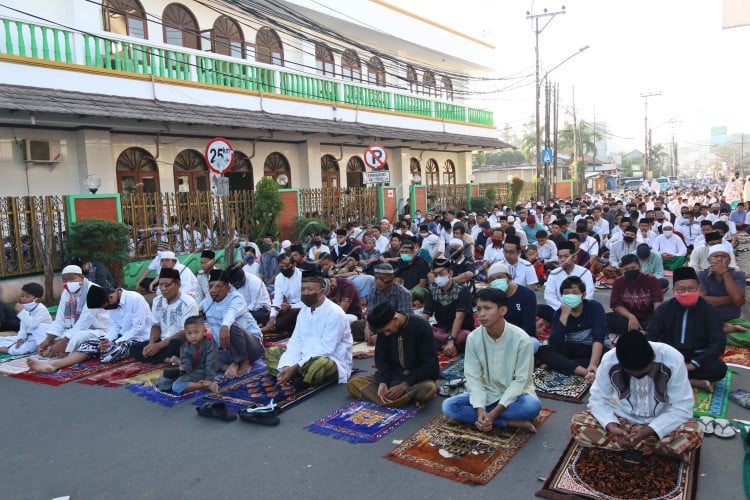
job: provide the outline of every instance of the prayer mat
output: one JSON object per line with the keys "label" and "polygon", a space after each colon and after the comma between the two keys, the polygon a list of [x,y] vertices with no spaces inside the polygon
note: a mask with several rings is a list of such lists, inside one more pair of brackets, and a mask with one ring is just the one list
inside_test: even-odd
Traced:
{"label": "prayer mat", "polygon": [[589,447],[581,446],[572,438],[565,451],[545,482],[543,488],[536,492],[536,496],[554,500],[573,499],[621,500],[628,499],[690,500],[697,498],[700,456],[700,448],[690,453],[689,464],[684,464],[680,460],[655,454],[644,456],[640,465],[624,461],[624,453]]}
{"label": "prayer mat", "polygon": [[[534,434],[526,430],[514,428],[494,428],[487,433],[478,430],[472,425],[461,423],[441,414],[435,417],[385,456],[389,460],[460,482],[479,484],[487,484],[510,460]],[[540,415],[532,422],[537,428],[552,414],[554,410],[542,409]]]}
{"label": "prayer mat", "polygon": [[713,394],[701,389],[693,388],[694,399],[695,401],[693,412],[694,417],[707,416],[715,418],[726,418],[732,374],[732,370],[727,370],[725,378],[715,383]]}
{"label": "prayer mat", "polygon": [[743,487],[746,498],[750,498],[750,442],[748,439],[748,431],[750,430],[748,426],[740,422],[735,422],[740,430],[741,437],[743,444],[744,453],[743,466]]}
{"label": "prayer mat", "polygon": [[355,400],[325,417],[316,421],[306,428],[310,431],[355,443],[372,443],[389,434],[403,423],[414,416],[418,411],[417,407],[411,406],[404,408],[391,408],[359,400]]}
{"label": "prayer mat", "polygon": [[120,367],[116,367],[85,379],[78,381],[78,383],[88,385],[99,385],[107,387],[118,387],[128,384],[131,379],[140,375],[147,374],[157,371],[161,374],[162,366],[149,363],[133,361]]}
{"label": "prayer mat", "polygon": [[0,361],[0,375],[13,375],[28,372],[30,369],[27,363],[27,358],[32,356],[37,359],[48,359],[46,358],[41,358],[35,354],[25,356],[12,360]]}
{"label": "prayer mat", "polygon": [[552,370],[539,367],[535,369],[533,374],[535,389],[537,396],[545,398],[565,401],[577,403],[583,403],[583,399],[591,385],[584,377],[577,375],[566,375]]}
{"label": "prayer mat", "polygon": [[750,347],[750,321],[739,319],[735,319],[728,321],[729,324],[738,325],[747,329],[743,332],[732,332],[726,335],[727,337],[727,345],[731,347]]}
{"label": "prayer mat", "polygon": [[273,399],[279,410],[283,411],[307,399],[328,386],[333,385],[337,381],[333,381],[328,384],[318,387],[311,386],[301,391],[296,391],[291,385],[283,386],[277,386],[275,377],[271,377],[264,363],[261,370],[256,370],[248,377],[226,386],[220,389],[219,393],[205,395],[193,403],[197,406],[210,402],[225,402],[229,408],[238,411],[249,406],[262,406],[267,404]]}
{"label": "prayer mat", "polygon": [[371,346],[367,344],[368,343],[363,341],[361,342],[354,342],[352,349],[352,354],[353,358],[358,359],[364,359],[371,358],[375,356],[375,345]]}
{"label": "prayer mat", "polygon": [[68,382],[79,380],[127,363],[128,359],[112,363],[102,363],[97,356],[83,362],[69,367],[63,368],[53,373],[40,373],[31,371],[27,371],[11,375],[12,377],[53,386],[58,386]]}
{"label": "prayer mat", "polygon": [[735,347],[727,346],[724,353],[721,358],[727,365],[742,368],[750,368],[750,349],[741,347]]}
{"label": "prayer mat", "polygon": [[[128,391],[151,402],[155,402],[164,406],[171,407],[201,397],[207,396],[211,394],[209,390],[202,390],[185,393],[179,395],[171,392],[160,391],[155,385],[156,381],[162,373],[163,369],[159,369],[154,372],[150,372],[141,376],[146,378],[142,384],[132,384],[124,386]],[[216,379],[219,386],[220,391],[230,385],[241,383],[251,377],[260,370],[266,370],[265,362],[256,362],[251,373],[242,377],[228,379],[219,374]]]}
{"label": "prayer mat", "polygon": [[440,377],[446,380],[451,380],[464,377],[464,355],[461,354],[453,358],[448,358],[441,353],[438,353],[439,369],[439,373]]}
{"label": "prayer mat", "polygon": [[32,354],[26,354],[12,355],[5,353],[0,353],[0,364],[2,364],[16,360],[21,359],[23,359],[28,357]]}
{"label": "prayer mat", "polygon": [[287,338],[283,338],[279,340],[273,341],[268,341],[264,340],[263,344],[265,348],[272,347],[279,347],[285,349],[287,348],[288,343],[290,339],[288,336]]}
{"label": "prayer mat", "polygon": [[271,343],[276,342],[282,340],[287,339],[291,336],[290,332],[269,332],[267,333],[263,333],[263,337],[264,345],[266,342]]}

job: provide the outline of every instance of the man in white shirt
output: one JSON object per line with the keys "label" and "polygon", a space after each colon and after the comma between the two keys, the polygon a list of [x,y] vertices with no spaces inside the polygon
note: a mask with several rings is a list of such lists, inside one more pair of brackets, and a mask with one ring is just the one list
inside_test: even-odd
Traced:
{"label": "man in white shirt", "polygon": [[513,283],[528,287],[533,291],[537,289],[538,279],[533,265],[521,257],[521,246],[519,238],[515,236],[509,236],[505,238],[503,246],[503,251],[507,267]]}
{"label": "man in white shirt", "polygon": [[272,306],[269,294],[265,285],[262,280],[248,271],[246,265],[241,268],[234,267],[227,270],[226,275],[230,285],[242,296],[247,304],[248,309],[258,324],[265,324],[269,319]]}
{"label": "man in white shirt", "polygon": [[[174,252],[169,251],[165,251],[161,253],[160,268],[175,269],[181,274],[181,282],[182,292],[194,297],[198,282],[194,273],[186,266],[178,261]],[[158,295],[161,293],[157,286],[158,284],[158,277],[153,280],[150,286],[150,290],[154,292]]]}
{"label": "man in white shirt", "polygon": [[586,289],[586,299],[590,300],[593,299],[595,289],[592,275],[589,270],[581,266],[575,264],[576,258],[576,252],[574,243],[570,241],[565,241],[558,245],[558,252],[557,254],[560,266],[549,273],[548,279],[545,285],[544,298],[545,304],[539,304],[537,307],[537,316],[541,317],[551,323],[553,318],[554,312],[559,308],[562,303],[561,293],[559,289],[565,279],[570,276],[577,276],[584,282]]}
{"label": "man in white shirt", "polygon": [[292,336],[286,348],[272,347],[265,352],[269,373],[277,378],[278,385],[292,384],[297,390],[310,386],[320,386],[335,381],[346,383],[351,373],[352,363],[352,337],[348,320],[343,310],[327,298],[328,285],[319,271],[308,271],[301,280],[301,300],[303,304]]}
{"label": "man in white shirt", "polygon": [[665,222],[663,226],[663,233],[657,237],[653,250],[662,256],[663,264],[665,269],[673,270],[684,265],[686,257],[687,251],[686,245],[679,236],[675,235],[672,224]]}
{"label": "man in white shirt", "polygon": [[294,330],[299,312],[303,305],[301,301],[301,285],[302,273],[288,255],[280,254],[278,262],[279,273],[276,277],[269,321],[262,330],[264,333],[268,332],[289,333]]}
{"label": "man in white shirt", "polygon": [[490,265],[496,262],[505,262],[504,249],[503,245],[504,239],[504,231],[499,227],[492,230],[492,238],[488,241],[484,251],[483,260],[485,264],[485,268],[489,268]]}
{"label": "man in white shirt", "polygon": [[389,238],[382,235],[380,227],[373,227],[371,231],[371,235],[375,240],[375,244],[376,248],[381,254],[387,252],[390,245]]}
{"label": "man in white shirt", "polygon": [[[209,272],[216,267],[215,252],[212,250],[203,250],[201,254],[200,263],[201,268],[196,275],[196,281],[197,285],[195,289],[195,294],[194,294],[196,302],[200,302],[209,295],[208,276]],[[157,289],[158,287],[158,281],[157,283]]]}
{"label": "man in white shirt", "polygon": [[639,244],[644,243],[648,245],[652,248],[654,248],[658,234],[651,230],[651,220],[646,218],[639,220],[639,231],[637,237],[637,241]]}
{"label": "man in white shirt", "polygon": [[593,208],[593,216],[594,220],[593,227],[593,231],[600,237],[601,245],[606,245],[609,237],[610,231],[610,226],[608,221],[602,217],[602,208],[598,206]]}

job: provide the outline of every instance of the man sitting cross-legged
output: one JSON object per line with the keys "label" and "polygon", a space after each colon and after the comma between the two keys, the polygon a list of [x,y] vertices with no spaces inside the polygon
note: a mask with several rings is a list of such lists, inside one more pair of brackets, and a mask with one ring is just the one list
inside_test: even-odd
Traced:
{"label": "man sitting cross-legged", "polygon": [[474,424],[480,431],[489,432],[494,427],[517,427],[537,432],[531,421],[541,412],[541,403],[535,394],[533,379],[533,346],[528,334],[518,327],[505,321],[506,303],[505,293],[496,289],[489,288],[477,291],[477,311],[481,326],[470,333],[467,341],[464,370],[468,392],[450,398],[443,402],[442,411],[447,416],[465,423]]}
{"label": "man sitting cross-legged", "polygon": [[387,302],[382,302],[369,313],[367,320],[372,331],[378,333],[375,349],[375,364],[378,371],[374,374],[366,374],[353,377],[349,380],[347,387],[350,394],[354,397],[385,406],[398,407],[406,406],[414,401],[419,408],[431,401],[435,395],[437,389],[435,381],[438,375],[438,361],[434,346],[432,329],[427,321],[417,315],[398,312]]}
{"label": "man sitting cross-legged", "polygon": [[292,384],[298,389],[310,386],[320,386],[336,380],[340,383],[346,383],[351,372],[352,362],[352,337],[347,317],[342,308],[326,298],[328,287],[327,281],[319,271],[308,271],[303,274],[301,288],[301,300],[303,304],[293,333],[286,348],[272,347],[265,352],[269,373],[277,378],[278,385]]}
{"label": "man sitting cross-legged", "polygon": [[682,354],[689,379],[694,386],[707,390],[712,390],[712,383],[724,378],[727,368],[726,364],[718,358],[725,352],[726,338],[722,329],[722,322],[720,312],[700,295],[701,289],[694,269],[687,267],[675,270],[673,278],[675,297],[663,303],[655,312],[649,324],[647,337],[651,340],[665,343],[673,347]]}
{"label": "man sitting cross-legged", "polygon": [[646,329],[655,309],[663,302],[663,295],[662,286],[658,278],[652,275],[641,272],[641,263],[636,254],[627,254],[622,257],[620,265],[624,275],[615,279],[610,300],[611,312],[607,313],[607,324],[609,331],[618,334],[623,334],[630,330],[642,330]]}
{"label": "man sitting cross-legged", "polygon": [[590,392],[589,409],[573,416],[571,427],[572,436],[583,446],[598,447],[615,451],[634,450],[647,454],[656,453],[686,459],[688,452],[700,446],[703,436],[693,416],[694,397],[687,375],[683,355],[670,346],[660,343],[648,342],[641,333],[633,331],[621,336],[618,340],[616,348],[604,355]]}

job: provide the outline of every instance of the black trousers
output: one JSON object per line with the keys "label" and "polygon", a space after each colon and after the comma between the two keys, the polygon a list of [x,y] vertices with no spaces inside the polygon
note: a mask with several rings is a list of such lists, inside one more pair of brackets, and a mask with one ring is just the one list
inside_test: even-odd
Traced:
{"label": "black trousers", "polygon": [[[628,329],[628,319],[614,311],[606,313],[608,331],[620,335],[627,333]],[[644,330],[648,329],[649,320],[639,320],[640,327]]]}
{"label": "black trousers", "polygon": [[183,338],[178,339],[171,339],[167,346],[151,357],[147,357],[143,356],[143,349],[150,342],[139,342],[131,345],[129,353],[131,357],[135,358],[137,361],[155,364],[163,363],[166,358],[174,356],[180,357],[180,346],[187,341]]}
{"label": "black trousers", "polygon": [[[592,345],[570,342],[565,342],[561,349],[549,345],[541,346],[535,354],[536,359],[548,365],[548,367],[563,374],[570,375],[574,373],[576,367],[580,366],[584,368],[588,367],[592,351]],[[607,351],[606,346],[603,352]]]}
{"label": "black trousers", "polygon": [[726,376],[727,366],[721,359],[714,359],[712,360],[703,362],[700,367],[693,371],[688,373],[688,379],[707,380],[711,382],[721,381]]}

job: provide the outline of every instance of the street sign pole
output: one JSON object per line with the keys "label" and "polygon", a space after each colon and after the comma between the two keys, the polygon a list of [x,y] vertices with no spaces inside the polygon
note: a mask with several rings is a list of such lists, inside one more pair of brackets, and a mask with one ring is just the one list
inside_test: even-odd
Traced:
{"label": "street sign pole", "polygon": [[[217,137],[209,141],[206,147],[205,156],[209,169],[219,175],[217,186],[217,194],[220,194],[222,198],[222,226],[221,231],[226,234],[226,243],[234,235],[230,235],[228,225],[228,178],[224,175],[233,167],[235,158],[234,150],[229,142],[225,139]],[[233,260],[233,253],[230,248],[231,245],[225,244],[225,261],[227,266],[231,265]],[[210,227],[209,234],[213,237],[213,231]]]}

